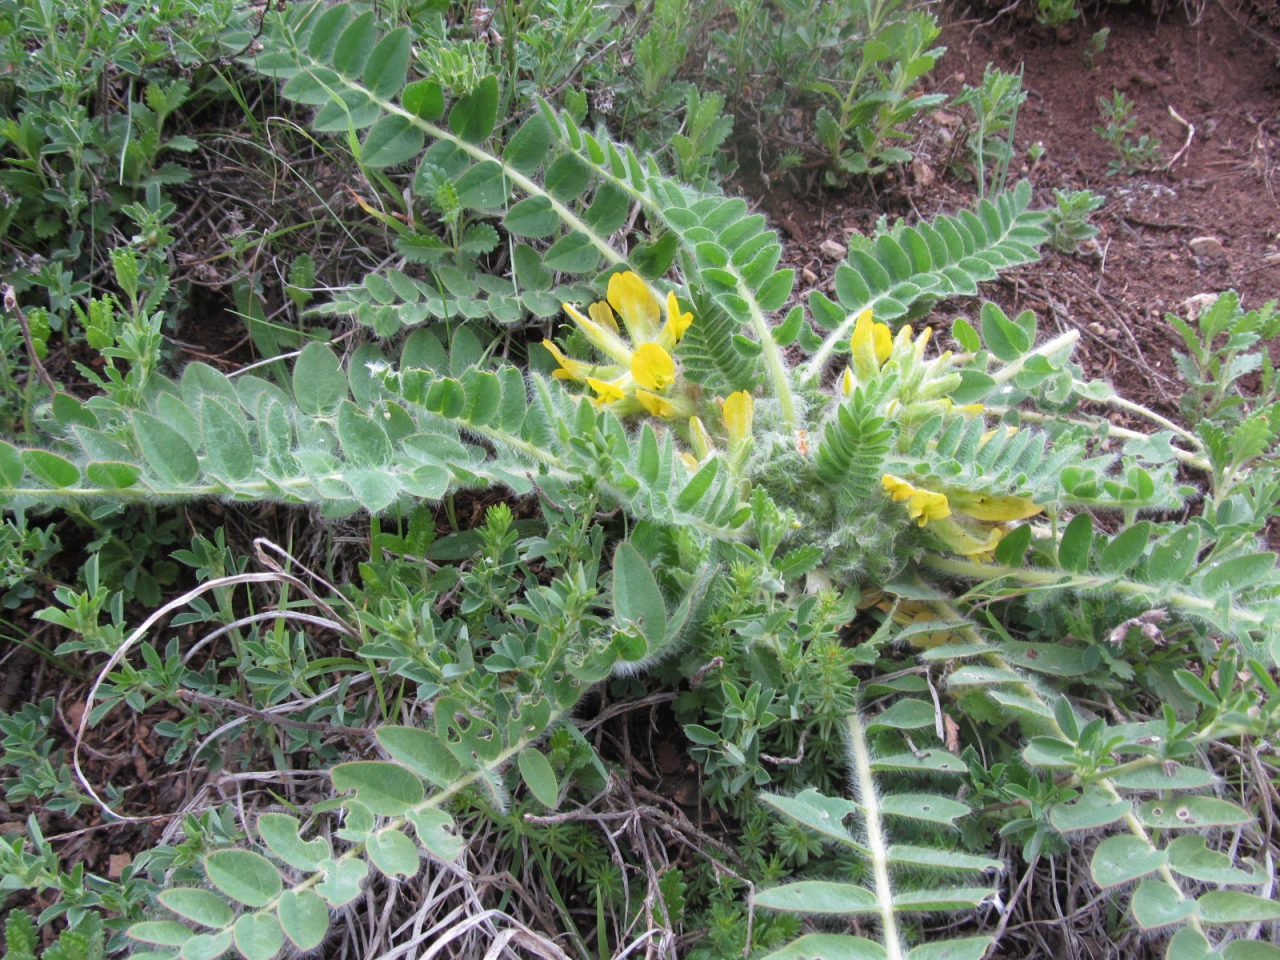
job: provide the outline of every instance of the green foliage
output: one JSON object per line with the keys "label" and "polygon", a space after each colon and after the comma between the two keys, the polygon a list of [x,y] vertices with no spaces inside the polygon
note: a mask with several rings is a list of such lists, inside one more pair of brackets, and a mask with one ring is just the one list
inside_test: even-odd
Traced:
{"label": "green foliage", "polygon": [[1061,27],[1078,18],[1081,12],[1076,5],[1075,0],[1038,0],[1037,21],[1053,29]]}
{"label": "green foliage", "polygon": [[1014,154],[1013,140],[1018,110],[1028,95],[1022,88],[1022,75],[1008,73],[988,64],[984,71],[982,86],[977,87],[965,86],[952,105],[969,107],[973,115],[966,143],[976,170],[975,178],[981,195],[1003,192],[1007,179],[1008,166]]}
{"label": "green foliage", "polygon": [[866,3],[828,5],[846,9],[849,19],[836,31],[843,38],[860,40],[855,52],[841,44],[841,67],[800,87],[821,94],[826,104],[815,114],[815,135],[832,159],[827,181],[844,185],[850,176],[882,173],[892,163],[909,162],[912,154],[900,144],[911,136],[905,131],[909,123],[945,101],[945,95],[914,93],[916,83],[930,72],[946,48],[931,46],[941,32],[934,14],[921,10],[904,11],[900,0],[872,0]]}
{"label": "green foliage", "polygon": [[[1235,935],[1273,919],[1262,832],[1246,793],[1207,762],[1276,734],[1280,577],[1263,541],[1280,495],[1274,452],[1280,414],[1267,343],[1280,333],[1273,304],[1246,313],[1231,293],[1176,329],[1185,341],[1186,428],[1084,379],[1072,331],[1042,340],[1035,315],[984,304],[949,327],[955,351],[933,350],[933,329],[908,325],[1054,245],[1085,240],[1095,196],[1059,194],[1056,214],[1030,211],[1031,185],[1003,189],[1021,83],[995,70],[965,96],[982,197],[972,209],[854,239],[832,290],[797,303],[778,234],[744,202],[709,188],[728,129],[720,98],[676,83],[697,25],[688,3],[658,3],[652,31],[634,36],[636,103],[677,98],[685,125],[671,145],[674,167],[585,123],[594,104],[568,85],[590,45],[615,34],[605,11],[569,1],[502,7],[485,22],[456,24],[431,6],[390,24],[361,4],[273,9],[241,64],[282,82],[281,96],[309,110],[318,144],[351,155],[381,204],[362,202],[399,255],[312,308],[355,318],[373,339],[339,355],[320,330],[298,331],[293,361],[229,375],[199,362],[170,377],[162,353],[171,208],[157,186],[123,210],[139,233],[108,253],[114,291],[89,291],[69,268],[34,327],[41,337],[72,316],[97,355],[80,372],[99,392],[84,402],[55,390],[36,414],[29,382],[11,375],[21,432],[0,441],[6,587],[20,605],[58,540],[29,519],[56,507],[95,530],[94,554],[36,618],[66,633],[54,656],[96,671],[79,735],[117,715],[155,710],[169,765],[314,771],[321,790],[281,793],[242,822],[231,807],[192,814],[113,883],[61,865],[36,820],[0,844],[0,892],[32,891],[51,903],[40,922],[67,917],[66,955],[96,950],[100,914],[119,914],[120,938],[154,960],[235,953],[250,960],[316,950],[372,886],[410,881],[429,863],[456,864],[487,836],[521,884],[538,883],[574,951],[605,957],[637,929],[708,931],[691,955],[980,957],[992,938],[928,934],[922,915],[956,916],[993,901],[991,834],[1014,843],[1028,862],[1084,848],[1098,890],[1125,889],[1132,924],[1170,937],[1173,956],[1231,955]],[[905,123],[934,102],[910,93],[937,57],[932,16],[888,3],[812,5],[736,3],[740,36],[713,33],[714,48],[754,64],[767,26],[785,25],[767,55],[782,66],[856,35],[838,84],[819,77],[803,89],[825,97],[844,177],[897,162]],[[740,828],[687,862],[655,865],[652,847],[628,847],[590,804],[616,796],[621,779],[587,734],[582,700],[641,696],[649,678],[665,683],[704,797]],[[158,560],[183,529],[153,506],[207,500],[305,505],[368,527],[368,555],[318,572],[265,539],[240,557],[221,528]],[[122,812],[126,791],[94,787],[77,747],[60,755],[47,702],[1,718],[8,801]],[[315,258],[292,257],[285,292],[300,307],[316,294]],[[161,86],[145,99],[154,143],[187,92]],[[570,335],[529,348],[520,324],[557,318],[569,305]],[[870,919],[859,937],[804,930],[811,914]],[[35,951],[30,922],[13,919],[9,950]],[[1152,434],[1114,426],[1102,407],[1154,425]],[[185,576],[197,585],[165,606],[163,588]],[[686,829],[656,805],[661,829]]]}
{"label": "green foliage", "polygon": [[1091,70],[1095,70],[1095,60],[1098,55],[1105,51],[1106,45],[1110,32],[1110,28],[1103,27],[1092,34],[1085,48],[1084,56],[1087,67]]}
{"label": "green foliage", "polygon": [[1106,202],[1104,197],[1090,190],[1076,191],[1065,191],[1054,189],[1056,205],[1047,211],[1051,246],[1061,253],[1074,254],[1079,251],[1080,245],[1098,236],[1099,230],[1088,222],[1089,214],[1098,209]]}
{"label": "green foliage", "polygon": [[1137,118],[1132,116],[1135,104],[1120,91],[1114,90],[1111,100],[1101,96],[1098,103],[1105,123],[1092,129],[1115,150],[1120,158],[1110,162],[1107,175],[1123,174],[1127,176],[1156,167],[1161,159],[1159,140],[1143,134],[1135,140],[1129,135],[1137,125]]}

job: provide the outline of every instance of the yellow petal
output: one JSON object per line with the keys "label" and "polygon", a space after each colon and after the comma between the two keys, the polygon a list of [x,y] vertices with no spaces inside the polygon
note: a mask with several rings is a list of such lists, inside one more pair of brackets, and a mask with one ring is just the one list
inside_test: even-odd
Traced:
{"label": "yellow petal", "polygon": [[619,327],[612,311],[607,302],[600,301],[591,305],[588,309],[589,316],[598,324],[616,334],[620,333]]}
{"label": "yellow petal", "polygon": [[570,379],[585,383],[589,372],[595,372],[595,366],[571,359],[565,356],[556,344],[548,339],[543,339],[542,344],[554,357],[560,365],[560,369],[553,372],[553,377],[560,379]]}
{"label": "yellow petal", "polygon": [[908,481],[891,474],[884,474],[881,479],[882,485],[893,501],[897,502],[909,499],[915,489]]}
{"label": "yellow petal", "polygon": [[875,322],[872,327],[873,344],[876,360],[881,366],[888,359],[892,351],[893,343],[893,337],[887,324]]}
{"label": "yellow petal", "polygon": [[929,527],[950,552],[967,557],[977,562],[990,560],[1003,535],[1003,530],[998,527],[990,527],[977,524],[963,524],[952,518],[945,518]]}
{"label": "yellow petal", "polygon": [[951,512],[946,494],[916,487],[905,479],[889,474],[884,474],[881,479],[882,485],[893,501],[898,502],[907,501],[908,515],[922,527],[932,520],[940,520],[950,516]]}
{"label": "yellow petal", "polygon": [[957,511],[979,520],[991,522],[1008,522],[1025,519],[1041,513],[1045,507],[1036,504],[1028,498],[1009,495],[998,495],[950,490],[948,494],[950,501]]}
{"label": "yellow petal", "polygon": [[593,377],[587,377],[586,382],[599,396],[600,400],[605,403],[625,400],[625,391],[616,384],[600,380]]}
{"label": "yellow petal", "polygon": [[578,327],[582,330],[593,345],[612,360],[625,366],[629,366],[631,362],[631,350],[618,334],[584,316],[575,308],[568,304],[562,304],[563,308]]}
{"label": "yellow petal", "polygon": [[665,419],[675,419],[679,413],[675,405],[666,399],[639,388],[635,393],[636,400],[652,415]]}
{"label": "yellow petal", "polygon": [[854,388],[855,382],[852,369],[847,367],[844,372],[841,382],[841,391],[844,397],[850,396]]}
{"label": "yellow petal", "polygon": [[737,391],[724,400],[722,414],[727,434],[729,463],[735,470],[740,466],[749,452],[753,443],[752,429],[754,410],[754,399],[748,391]]}
{"label": "yellow petal", "polygon": [[681,313],[678,301],[674,292],[669,292],[666,305],[667,320],[659,332],[656,342],[669,351],[673,350],[693,322],[693,314],[689,312]]}
{"label": "yellow petal", "polygon": [[751,436],[754,408],[754,400],[750,393],[744,390],[733,393],[724,401],[723,416],[729,442],[731,446]]}
{"label": "yellow petal", "polygon": [[660,304],[643,279],[632,271],[612,275],[608,287],[608,302],[621,318],[633,342],[638,344],[652,341],[657,335],[660,316]]}
{"label": "yellow petal", "polygon": [[631,372],[637,383],[650,391],[661,391],[675,381],[675,364],[670,355],[657,343],[644,343],[636,349],[631,359]]}
{"label": "yellow petal", "polygon": [[862,311],[857,318],[850,342],[852,365],[856,376],[861,380],[868,381],[873,379],[892,351],[893,337],[887,325],[875,322],[872,318],[872,312],[870,308]]}
{"label": "yellow petal", "polygon": [[917,488],[910,496],[908,504],[908,513],[912,518],[917,520],[919,526],[924,527],[930,520],[940,520],[948,517],[952,514],[945,494]]}

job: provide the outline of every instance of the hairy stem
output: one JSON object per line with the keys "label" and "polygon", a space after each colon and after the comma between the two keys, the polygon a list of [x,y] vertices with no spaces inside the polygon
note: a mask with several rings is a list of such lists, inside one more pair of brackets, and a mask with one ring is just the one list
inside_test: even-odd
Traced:
{"label": "hairy stem", "polygon": [[905,955],[897,924],[893,901],[893,891],[888,868],[888,849],[884,836],[880,805],[874,782],[869,751],[860,717],[855,709],[847,716],[846,724],[853,761],[858,799],[864,816],[869,858],[872,866],[875,891],[883,929],[883,937],[887,960],[902,960]]}

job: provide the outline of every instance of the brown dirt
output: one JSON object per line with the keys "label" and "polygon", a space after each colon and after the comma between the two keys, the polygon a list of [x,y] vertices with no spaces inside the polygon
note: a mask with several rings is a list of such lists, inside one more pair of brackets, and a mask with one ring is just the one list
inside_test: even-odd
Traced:
{"label": "brown dirt", "polygon": [[[1168,312],[1186,313],[1190,297],[1236,289],[1249,309],[1280,294],[1280,206],[1275,171],[1280,151],[1280,30],[1239,0],[1208,2],[1194,23],[1180,7],[1159,16],[1135,6],[1107,7],[1057,33],[1033,22],[1031,4],[985,22],[953,10],[941,40],[949,49],[935,71],[935,88],[954,95],[965,83],[978,84],[987,62],[1014,73],[1022,66],[1028,98],[1018,117],[1011,180],[1020,174],[1033,180],[1036,208],[1053,204],[1052,189],[1094,189],[1108,201],[1091,219],[1102,231],[1087,253],[1068,257],[1045,248],[1045,260],[984,288],[984,294],[1009,308],[1036,310],[1042,329],[1077,327],[1082,333],[1081,357],[1089,375],[1107,378],[1125,395],[1173,415],[1180,390],[1171,354],[1181,343],[1163,317]],[[975,189],[953,167],[958,152],[949,145],[959,119],[943,107],[915,146],[917,159],[903,179],[888,178],[878,195],[813,191],[808,198],[753,185],[762,206],[789,241],[785,263],[802,274],[798,293],[814,287],[829,290],[837,259],[821,249],[824,240],[843,244],[851,232],[870,233],[881,212],[913,221],[971,205]],[[1097,101],[1117,89],[1136,102],[1137,134],[1161,139],[1164,168],[1129,176],[1107,176],[1108,163],[1117,155],[1091,128],[1102,122]],[[1090,36],[1104,26],[1112,32],[1090,71],[1083,53]],[[1196,256],[1188,244],[1200,236],[1220,241],[1223,257]],[[1046,152],[1034,165],[1027,158],[1027,147],[1041,142]],[[973,309],[972,301],[953,305],[962,313]]]}

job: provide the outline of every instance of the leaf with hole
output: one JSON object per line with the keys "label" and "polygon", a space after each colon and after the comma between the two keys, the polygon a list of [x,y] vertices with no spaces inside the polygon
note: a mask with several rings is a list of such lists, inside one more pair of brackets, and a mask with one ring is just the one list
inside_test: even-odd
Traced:
{"label": "leaf with hole", "polygon": [[1155,871],[1165,863],[1166,851],[1154,849],[1145,839],[1129,834],[1107,837],[1099,845],[1095,851],[1090,864],[1092,876],[1096,884],[1104,889],[1128,883]]}
{"label": "leaf with hole", "polygon": [[369,836],[366,842],[366,850],[375,867],[389,877],[394,878],[402,876],[408,878],[417,874],[420,864],[417,846],[397,828],[390,827]]}
{"label": "leaf with hole", "polygon": [[425,792],[422,782],[417,775],[397,764],[379,761],[354,761],[340,764],[331,769],[330,776],[336,790],[341,793],[355,790],[357,799],[372,813],[379,816],[400,816],[424,801]]}
{"label": "leaf with hole", "polygon": [[1143,930],[1150,930],[1179,923],[1196,914],[1198,905],[1194,899],[1182,899],[1177,891],[1164,882],[1151,880],[1142,882],[1136,889],[1131,902],[1131,908],[1134,918]]}
{"label": "leaf with hole", "polygon": [[1166,829],[1199,829],[1207,827],[1241,826],[1255,822],[1253,816],[1236,804],[1213,797],[1196,795],[1167,800],[1153,800],[1141,804],[1137,811],[1138,819],[1145,827]]}
{"label": "leaf with hole", "polygon": [[887,794],[880,799],[883,814],[954,827],[955,820],[971,812],[967,805],[956,800],[936,795],[915,793]]}
{"label": "leaf with hole", "polygon": [[327,861],[320,866],[326,877],[315,888],[317,893],[323,897],[332,908],[341,908],[361,895],[361,881],[367,876],[368,868],[363,859],[348,859],[340,861]]}
{"label": "leaf with hole", "polygon": [[1196,834],[1188,834],[1174,838],[1166,847],[1170,869],[1181,875],[1204,883],[1258,885],[1264,882],[1264,877],[1258,869],[1247,871],[1235,866],[1229,855],[1208,848],[1206,838]]}
{"label": "leaf with hole", "polygon": [[465,841],[455,833],[456,825],[452,817],[446,812],[433,808],[420,808],[409,812],[408,818],[414,825],[419,841],[426,850],[438,858],[448,861],[456,860],[465,848]]}
{"label": "leaf with hole", "polygon": [[273,853],[288,865],[301,870],[314,871],[331,856],[328,844],[322,837],[304,842],[300,836],[300,822],[293,816],[276,812],[268,812],[260,815],[257,821],[257,828],[259,836]]}

